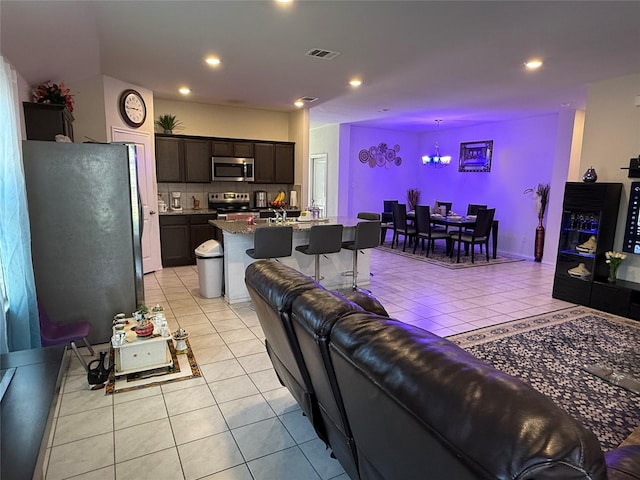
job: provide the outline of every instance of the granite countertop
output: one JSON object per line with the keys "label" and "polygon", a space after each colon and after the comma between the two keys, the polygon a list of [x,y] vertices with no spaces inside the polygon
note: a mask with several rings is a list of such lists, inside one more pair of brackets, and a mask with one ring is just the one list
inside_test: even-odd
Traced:
{"label": "granite countertop", "polygon": [[[265,221],[267,219],[260,219],[253,225],[248,224],[246,220],[209,220],[209,223],[219,228],[224,232],[234,234],[250,234],[254,232],[256,228],[260,228],[282,226],[282,224],[273,222],[269,223]],[[317,221],[311,221],[299,222],[295,220],[288,220],[285,224],[293,227],[294,231],[299,230],[307,230],[314,225],[341,224],[346,228],[354,228],[358,223],[364,220],[352,217],[328,217]]]}
{"label": "granite countertop", "polygon": [[182,215],[205,214],[217,214],[217,209],[200,208],[202,209],[185,209],[178,211],[169,210],[165,212],[159,212],[159,215]]}

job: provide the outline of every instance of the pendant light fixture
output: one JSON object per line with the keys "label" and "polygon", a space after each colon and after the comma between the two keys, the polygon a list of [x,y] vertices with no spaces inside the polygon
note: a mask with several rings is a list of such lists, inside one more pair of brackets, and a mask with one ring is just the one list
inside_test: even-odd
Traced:
{"label": "pendant light fixture", "polygon": [[[434,154],[432,156],[426,155],[422,156],[422,161],[424,165],[429,165],[433,167],[440,167],[449,165],[451,162],[451,156],[441,156],[439,150],[439,146],[438,141],[436,138]],[[442,120],[438,119],[434,121],[436,121],[437,125],[437,130],[439,133],[440,124]]]}

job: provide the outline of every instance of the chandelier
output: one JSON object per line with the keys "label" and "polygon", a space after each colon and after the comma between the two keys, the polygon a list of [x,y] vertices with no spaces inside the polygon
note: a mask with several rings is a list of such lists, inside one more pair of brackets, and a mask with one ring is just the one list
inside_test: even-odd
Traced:
{"label": "chandelier", "polygon": [[[438,141],[436,139],[434,154],[430,156],[426,155],[422,156],[423,165],[429,165],[435,167],[440,167],[449,165],[451,161],[451,156],[447,155],[443,156],[440,154]],[[436,120],[438,131],[442,120]]]}

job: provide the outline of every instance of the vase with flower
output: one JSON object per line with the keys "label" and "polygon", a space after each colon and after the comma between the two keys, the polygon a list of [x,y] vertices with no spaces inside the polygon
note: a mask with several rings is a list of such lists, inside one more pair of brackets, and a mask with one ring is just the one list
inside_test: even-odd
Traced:
{"label": "vase with flower", "polygon": [[64,82],[59,82],[59,84],[53,83],[50,81],[46,81],[36,87],[33,91],[33,102],[43,104],[62,105],[66,106],[69,112],[73,112],[74,106],[73,96],[70,93],[70,89],[64,86]]}
{"label": "vase with flower", "polygon": [[617,271],[620,265],[626,258],[626,254],[619,252],[611,251],[607,251],[605,255],[606,260],[605,260],[609,267],[609,271],[607,281],[610,283],[616,283],[617,277]]}

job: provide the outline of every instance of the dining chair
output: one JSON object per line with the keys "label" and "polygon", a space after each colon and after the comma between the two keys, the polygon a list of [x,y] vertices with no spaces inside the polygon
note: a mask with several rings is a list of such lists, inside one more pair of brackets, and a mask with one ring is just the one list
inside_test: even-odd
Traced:
{"label": "dining chair", "polygon": [[[477,204],[468,204],[467,212],[467,216],[473,215],[477,216],[479,210],[488,208],[487,207],[487,205]],[[465,228],[465,232],[469,233],[474,230],[470,228]],[[480,244],[480,251],[482,254],[482,244]]]}
{"label": "dining chair", "polygon": [[398,204],[393,205],[393,216],[394,234],[391,246],[393,249],[394,243],[398,245],[398,236],[402,234],[404,238],[403,247],[403,253],[406,249],[407,237],[412,239],[416,236],[416,228],[408,225],[406,213],[406,204]]}
{"label": "dining chair", "polygon": [[476,215],[478,214],[478,210],[485,209],[487,208],[487,205],[475,204],[468,204],[467,212],[467,216],[472,215]]}
{"label": "dining chair", "polygon": [[292,250],[293,226],[263,226],[265,227],[256,228],[254,234],[254,248],[246,249],[246,254],[252,258],[257,259],[273,259],[291,256]]}
{"label": "dining chair", "polygon": [[381,244],[385,243],[387,230],[390,228],[393,229],[393,205],[399,202],[396,200],[383,200],[383,211],[381,215]]}
{"label": "dining chair", "polygon": [[353,252],[353,268],[351,274],[353,275],[352,288],[354,291],[358,290],[357,283],[358,267],[357,269],[358,259],[358,254],[360,250],[377,247],[380,243],[380,221],[364,221],[362,222],[358,222],[356,226],[354,240],[342,242],[342,248],[354,251]]}
{"label": "dining chair", "polygon": [[89,321],[63,322],[56,323],[52,322],[43,306],[38,302],[39,321],[40,327],[41,345],[44,347],[58,345],[69,344],[81,364],[88,373],[89,370],[88,365],[79,352],[75,342],[81,339],[89,351],[91,356],[95,355],[93,348],[87,339],[91,330],[91,325]]}
{"label": "dining chair", "polygon": [[448,202],[436,201],[437,208],[438,207],[445,206],[446,208],[446,213],[447,217],[450,213],[452,208],[452,202]]}
{"label": "dining chair", "polygon": [[484,244],[486,251],[486,258],[489,262],[489,238],[495,213],[495,208],[491,209],[487,209],[479,210],[478,213],[474,230],[470,233],[464,232],[452,232],[450,235],[454,246],[456,241],[458,242],[457,255],[457,263],[460,259],[460,253],[461,243],[471,246],[471,260],[474,264],[474,245],[479,244]]}
{"label": "dining chair", "polygon": [[342,248],[343,225],[339,224],[335,225],[313,225],[309,231],[309,243],[305,245],[297,245],[295,249],[306,255],[315,255],[315,273],[314,277],[316,282],[320,282],[321,278],[320,273],[320,255],[340,252]]}
{"label": "dining chair", "polygon": [[421,239],[422,251],[424,251],[424,241],[427,240],[427,248],[426,257],[429,257],[429,248],[433,252],[434,250],[435,240],[442,239],[447,240],[447,246],[446,250],[448,251],[449,247],[450,237],[448,233],[444,231],[437,231],[433,229],[431,225],[430,210],[429,206],[417,205],[415,209],[415,225],[417,237],[414,246],[413,252],[415,255],[419,239],[420,241]]}

